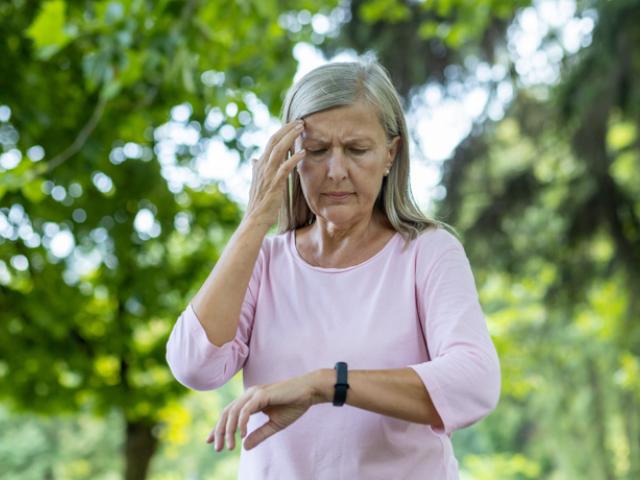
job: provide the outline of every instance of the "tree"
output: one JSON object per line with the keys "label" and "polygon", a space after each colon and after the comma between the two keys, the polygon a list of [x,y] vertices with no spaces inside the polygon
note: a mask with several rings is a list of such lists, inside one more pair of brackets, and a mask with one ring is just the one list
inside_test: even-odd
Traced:
{"label": "tree", "polygon": [[[240,140],[243,133],[253,131],[251,102],[262,102],[275,114],[297,67],[290,52],[294,42],[312,35],[309,26],[294,34],[279,26],[280,12],[314,7],[314,3],[302,1],[281,2],[123,1],[75,2],[52,0],[43,2],[10,1],[0,4],[0,31],[4,40],[0,49],[0,93],[3,164],[0,180],[1,212],[6,224],[1,244],[3,276],[0,297],[4,328],[0,331],[1,395],[16,409],[53,413],[89,406],[100,415],[117,408],[125,418],[126,479],[143,479],[156,446],[161,407],[186,391],[170,376],[164,356],[167,334],[196,287],[203,282],[243,212],[213,184],[181,186],[171,182],[171,169],[189,170],[211,139],[220,139],[221,130],[230,126],[235,134],[225,144],[241,153],[255,147]],[[177,144],[166,132],[170,129],[186,131],[192,140]],[[169,117],[170,110],[180,103],[179,113]],[[225,108],[234,102],[236,113]]]}
{"label": "tree", "polygon": [[635,478],[640,474],[640,434],[637,417],[640,388],[637,379],[640,347],[637,321],[640,262],[640,190],[633,178],[640,166],[638,99],[639,91],[633,80],[638,74],[639,56],[632,46],[638,43],[637,23],[640,18],[639,1],[607,2],[582,2],[578,14],[598,18],[589,45],[574,55],[566,55],[559,83],[554,87],[520,87],[505,119],[479,125],[446,165],[444,183],[448,194],[439,207],[462,230],[481,285],[490,318],[496,319],[505,381],[501,409],[526,412],[514,425],[510,440],[491,418],[485,425],[494,443],[503,440],[504,449],[537,460],[538,473],[546,478],[556,474],[568,477]]}

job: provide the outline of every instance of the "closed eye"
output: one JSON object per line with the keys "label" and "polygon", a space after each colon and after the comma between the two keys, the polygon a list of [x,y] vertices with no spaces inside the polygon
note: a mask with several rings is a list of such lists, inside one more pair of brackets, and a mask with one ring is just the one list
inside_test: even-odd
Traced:
{"label": "closed eye", "polygon": [[[325,148],[313,150],[307,148],[307,152],[313,155],[319,155],[323,154],[328,151],[327,150],[326,148]],[[353,153],[357,155],[361,155],[367,152],[369,150],[365,149],[350,148],[350,149]]]}

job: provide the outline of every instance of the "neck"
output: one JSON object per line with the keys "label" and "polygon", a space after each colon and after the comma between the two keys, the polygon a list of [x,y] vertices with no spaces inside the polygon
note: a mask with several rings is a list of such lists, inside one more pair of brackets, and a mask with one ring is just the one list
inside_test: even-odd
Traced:
{"label": "neck", "polygon": [[316,221],[312,225],[309,232],[309,236],[317,252],[323,256],[329,256],[333,253],[356,246],[366,244],[368,240],[376,236],[379,231],[391,227],[386,217],[378,212],[373,212],[369,216],[357,222],[346,225],[342,225],[329,222],[321,218],[316,217]]}

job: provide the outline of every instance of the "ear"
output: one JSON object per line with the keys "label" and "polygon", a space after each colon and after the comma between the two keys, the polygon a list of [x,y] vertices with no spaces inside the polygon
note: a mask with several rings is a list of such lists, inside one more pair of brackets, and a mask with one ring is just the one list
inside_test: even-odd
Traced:
{"label": "ear", "polygon": [[402,139],[400,135],[396,135],[388,144],[388,149],[389,157],[388,157],[390,164],[394,161],[397,155],[402,147]]}

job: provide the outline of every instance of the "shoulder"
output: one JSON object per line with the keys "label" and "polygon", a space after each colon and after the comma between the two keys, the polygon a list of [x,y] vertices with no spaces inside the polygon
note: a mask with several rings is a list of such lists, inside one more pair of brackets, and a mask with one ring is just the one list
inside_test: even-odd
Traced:
{"label": "shoulder", "polygon": [[270,233],[265,236],[262,243],[260,255],[263,256],[263,260],[268,263],[286,253],[291,232],[287,231],[283,233]]}
{"label": "shoulder", "polygon": [[414,241],[416,252],[418,256],[424,259],[429,258],[435,259],[450,250],[456,250],[464,252],[463,244],[459,238],[444,227],[439,226],[430,228],[420,233]]}
{"label": "shoulder", "polygon": [[455,234],[442,227],[435,229],[429,229],[416,238],[416,252],[415,261],[416,281],[424,286],[432,283],[432,278],[440,278],[444,275],[453,280],[450,284],[455,288],[460,288],[473,277],[471,273],[471,266],[462,242]]}
{"label": "shoulder", "polygon": [[415,246],[415,267],[417,277],[425,281],[429,276],[438,266],[442,267],[445,265],[449,266],[452,261],[456,264],[461,261],[467,261],[466,253],[462,243],[456,235],[443,227],[436,227],[427,229],[423,232],[414,240]]}

